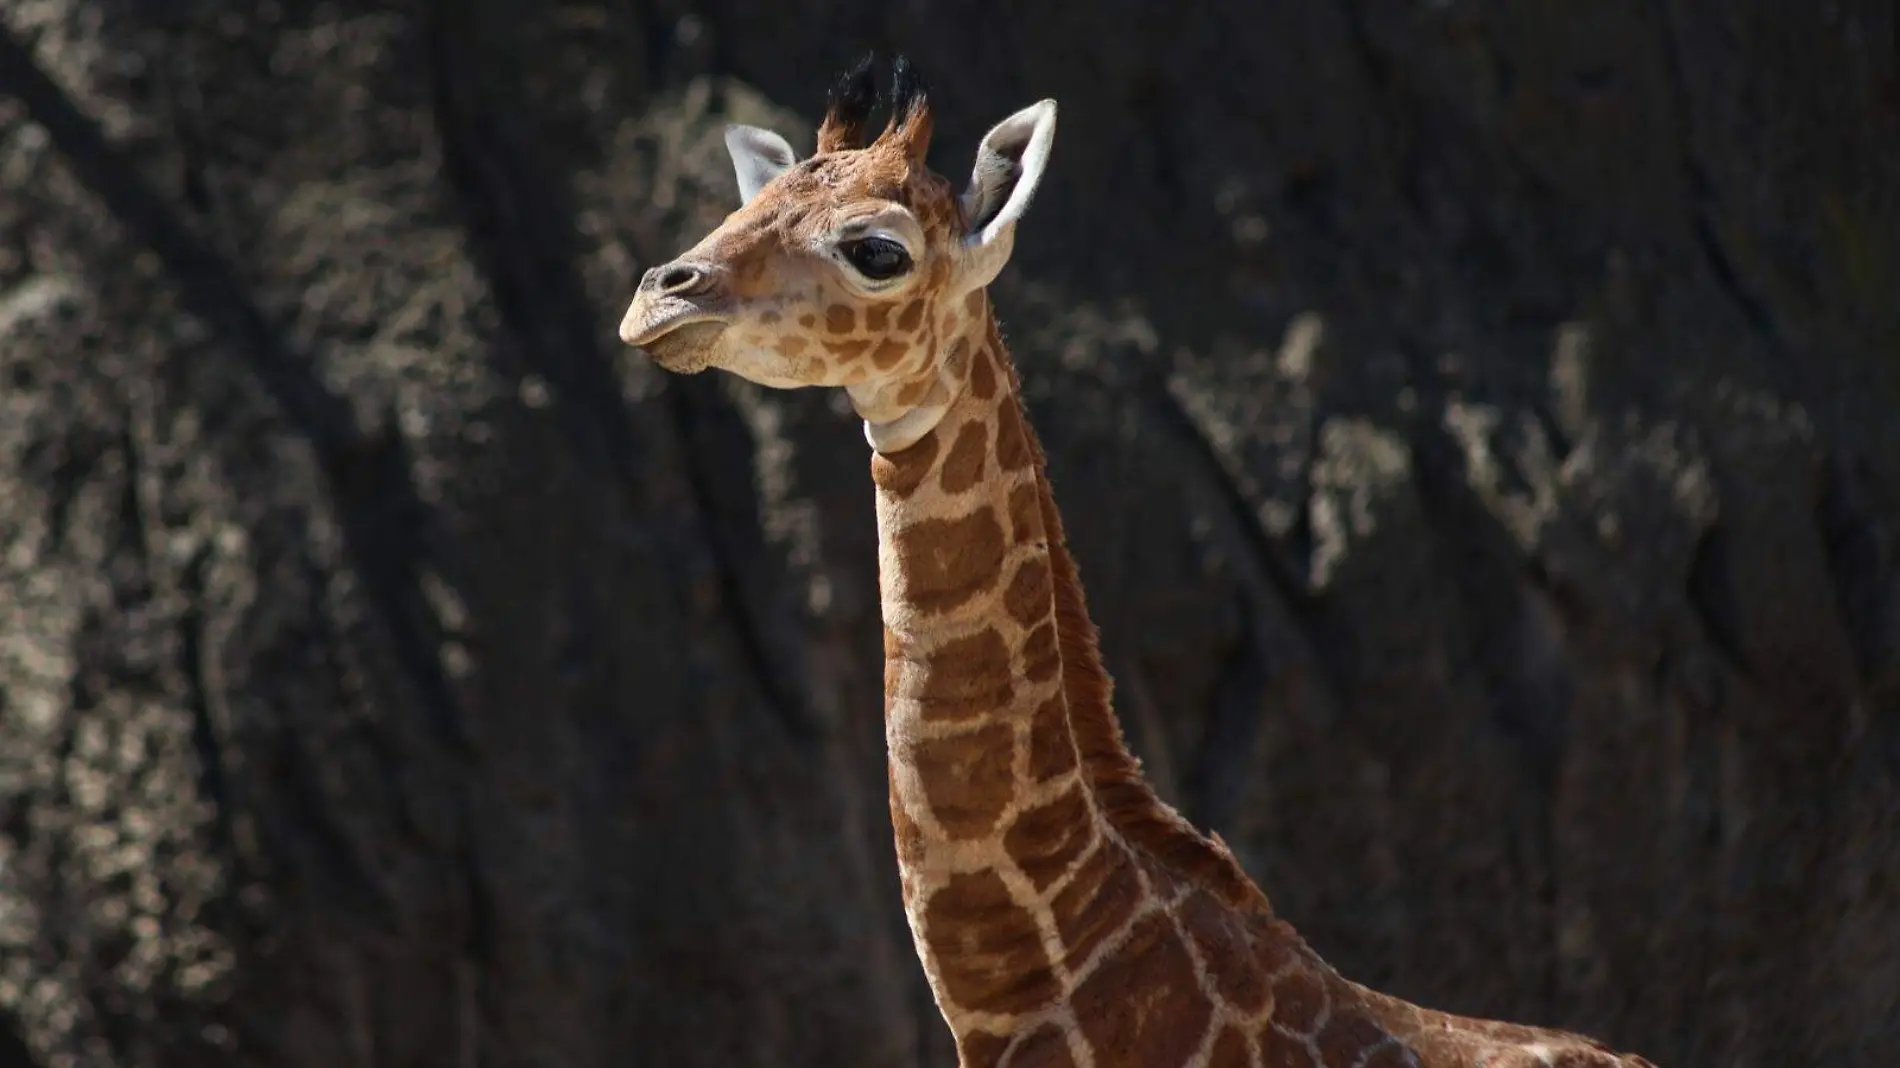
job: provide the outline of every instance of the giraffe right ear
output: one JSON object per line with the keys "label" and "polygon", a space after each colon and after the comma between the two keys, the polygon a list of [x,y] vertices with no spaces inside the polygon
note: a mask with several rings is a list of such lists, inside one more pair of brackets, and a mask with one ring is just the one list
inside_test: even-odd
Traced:
{"label": "giraffe right ear", "polygon": [[796,156],[792,148],[780,135],[759,127],[733,124],[726,127],[725,141],[734,164],[742,205],[750,202],[765,185],[796,163]]}

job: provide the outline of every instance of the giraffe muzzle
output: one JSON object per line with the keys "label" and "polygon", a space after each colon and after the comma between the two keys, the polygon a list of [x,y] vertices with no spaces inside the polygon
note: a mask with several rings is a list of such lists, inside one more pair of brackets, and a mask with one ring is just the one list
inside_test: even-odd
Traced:
{"label": "giraffe muzzle", "polygon": [[722,312],[724,272],[717,267],[686,261],[676,261],[651,268],[643,275],[618,331],[624,343],[643,348],[668,370],[691,371],[702,369],[709,345],[726,326],[726,317]]}
{"label": "giraffe muzzle", "polygon": [[638,287],[638,293],[685,298],[703,296],[714,287],[719,274],[716,270],[699,264],[677,261],[647,270]]}
{"label": "giraffe muzzle", "polygon": [[728,327],[727,317],[705,307],[701,301],[663,290],[666,281],[683,288],[701,283],[674,277],[648,287],[646,280],[636,293],[620,325],[619,334],[623,342],[641,349],[661,367],[672,372],[686,374],[702,371],[712,364],[720,337]]}
{"label": "giraffe muzzle", "polygon": [[664,332],[642,342],[639,346],[654,362],[667,371],[680,374],[695,374],[714,365],[718,351],[718,342],[728,327],[724,321],[702,319],[688,323],[669,325]]}

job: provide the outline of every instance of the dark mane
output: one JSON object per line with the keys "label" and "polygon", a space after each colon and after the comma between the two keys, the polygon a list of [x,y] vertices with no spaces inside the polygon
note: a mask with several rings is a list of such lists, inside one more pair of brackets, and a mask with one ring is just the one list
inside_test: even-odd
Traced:
{"label": "dark mane", "polygon": [[[1063,688],[1073,740],[1105,818],[1128,842],[1179,875],[1183,875],[1230,906],[1256,916],[1271,915],[1271,904],[1222,841],[1202,833],[1157,797],[1125,743],[1118,718],[1112,708],[1112,681],[1101,660],[1098,629],[1089,615],[1083,588],[1047,477],[1038,478],[1039,505],[1049,544]],[[1046,472],[1046,457],[1036,431],[1024,420],[1024,431],[1036,470]],[[1012,366],[1009,375],[1016,397],[1022,396],[1020,379]]]}

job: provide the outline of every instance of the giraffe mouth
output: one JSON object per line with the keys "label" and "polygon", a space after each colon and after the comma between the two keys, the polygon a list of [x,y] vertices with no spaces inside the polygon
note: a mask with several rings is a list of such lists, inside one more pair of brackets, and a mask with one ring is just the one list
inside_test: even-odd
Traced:
{"label": "giraffe mouth", "polygon": [[726,321],[709,317],[684,316],[656,325],[627,340],[644,351],[662,368],[677,373],[695,373],[703,370],[712,364],[716,344],[729,325]]}

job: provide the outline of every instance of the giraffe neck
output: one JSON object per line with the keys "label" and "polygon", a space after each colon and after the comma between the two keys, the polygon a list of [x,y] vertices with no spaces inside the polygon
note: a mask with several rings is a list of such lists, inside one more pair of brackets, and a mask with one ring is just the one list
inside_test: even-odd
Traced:
{"label": "giraffe neck", "polygon": [[956,351],[938,364],[965,370],[948,384],[940,413],[912,445],[874,456],[886,657],[886,718],[892,810],[906,911],[937,1001],[961,1044],[1047,1028],[1050,1042],[1079,1042],[1070,997],[1095,964],[1138,930],[1140,919],[1199,887],[1232,906],[1266,904],[1227,853],[1156,801],[1124,746],[1109,704],[1109,683],[1049,487],[1042,450],[1024,419],[1015,377],[986,304],[959,331],[940,334]]}
{"label": "giraffe neck", "polygon": [[[874,455],[886,656],[886,721],[892,814],[905,908],[926,975],[966,1068],[1228,1068],[1234,1066],[1409,1068],[1574,1064],[1581,1068],[1655,1068],[1576,1035],[1432,1013],[1340,978],[1282,921],[1219,841],[1202,836],[1153,795],[1121,740],[1092,624],[1049,485],[1043,451],[1023,416],[1017,383],[985,300],[972,300],[966,313],[944,319],[934,335],[952,350],[919,363],[941,370],[891,389],[931,409],[912,442]],[[870,411],[901,421],[908,412],[860,403],[874,446],[881,440]]]}

